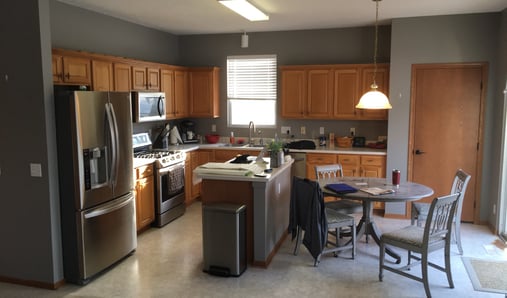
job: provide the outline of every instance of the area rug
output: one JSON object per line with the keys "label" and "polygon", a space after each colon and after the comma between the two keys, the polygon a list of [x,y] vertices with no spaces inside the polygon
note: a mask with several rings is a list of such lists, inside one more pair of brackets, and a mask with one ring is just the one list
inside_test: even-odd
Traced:
{"label": "area rug", "polygon": [[474,289],[478,291],[491,292],[505,294],[507,295],[507,261],[498,261],[487,259],[480,259],[476,258],[462,257],[463,262],[473,285]]}

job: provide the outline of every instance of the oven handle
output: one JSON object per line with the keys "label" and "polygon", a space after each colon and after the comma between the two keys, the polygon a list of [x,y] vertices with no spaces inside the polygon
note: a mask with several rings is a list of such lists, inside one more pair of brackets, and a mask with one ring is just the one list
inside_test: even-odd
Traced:
{"label": "oven handle", "polygon": [[181,161],[176,164],[166,167],[165,167],[158,169],[158,171],[160,174],[164,174],[177,168],[183,167],[184,169],[184,161]]}

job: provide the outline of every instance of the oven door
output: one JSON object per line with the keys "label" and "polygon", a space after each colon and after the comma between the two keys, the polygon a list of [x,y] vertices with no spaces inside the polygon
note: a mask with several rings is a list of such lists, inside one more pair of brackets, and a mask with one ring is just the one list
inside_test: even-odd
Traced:
{"label": "oven door", "polygon": [[184,163],[179,163],[174,165],[162,168],[157,170],[157,197],[156,210],[158,214],[160,214],[183,203],[185,199],[185,167]]}

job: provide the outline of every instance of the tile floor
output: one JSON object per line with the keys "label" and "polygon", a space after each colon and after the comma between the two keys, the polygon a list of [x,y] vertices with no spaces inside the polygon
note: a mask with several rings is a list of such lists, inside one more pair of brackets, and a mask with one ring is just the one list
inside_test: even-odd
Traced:
{"label": "tile floor", "polygon": [[[338,258],[324,255],[318,267],[313,267],[313,260],[303,246],[298,256],[292,254],[293,244],[288,236],[267,270],[250,266],[239,278],[232,277],[228,278],[212,276],[202,272],[201,207],[200,203],[196,203],[188,208],[185,215],[162,228],[152,228],[139,235],[136,253],[85,286],[66,285],[57,290],[46,290],[5,283],[0,283],[0,297],[313,297],[425,297],[423,284],[386,271],[383,282],[378,282],[378,247],[374,242],[366,243],[364,238],[359,240],[356,259],[352,260],[348,251],[343,252]],[[455,289],[450,289],[447,284],[445,274],[430,268],[430,284],[433,297],[504,297],[504,295],[474,291],[457,249],[453,246],[451,251],[452,267]],[[462,233],[465,256],[470,256],[507,259],[507,253],[492,245],[497,238],[484,226],[462,224]],[[388,219],[374,217],[382,230],[387,231],[410,224],[408,220]],[[443,260],[443,253],[437,251],[431,255],[433,260]],[[407,261],[404,253],[402,262]]]}

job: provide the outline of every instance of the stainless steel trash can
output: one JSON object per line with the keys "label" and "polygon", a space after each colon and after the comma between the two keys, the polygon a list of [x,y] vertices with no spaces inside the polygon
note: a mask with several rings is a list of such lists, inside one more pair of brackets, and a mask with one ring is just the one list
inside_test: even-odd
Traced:
{"label": "stainless steel trash can", "polygon": [[246,205],[240,205],[221,203],[211,204],[203,205],[202,209],[203,215],[202,219],[203,229],[203,271],[213,275],[226,276],[240,276],[246,268]]}

